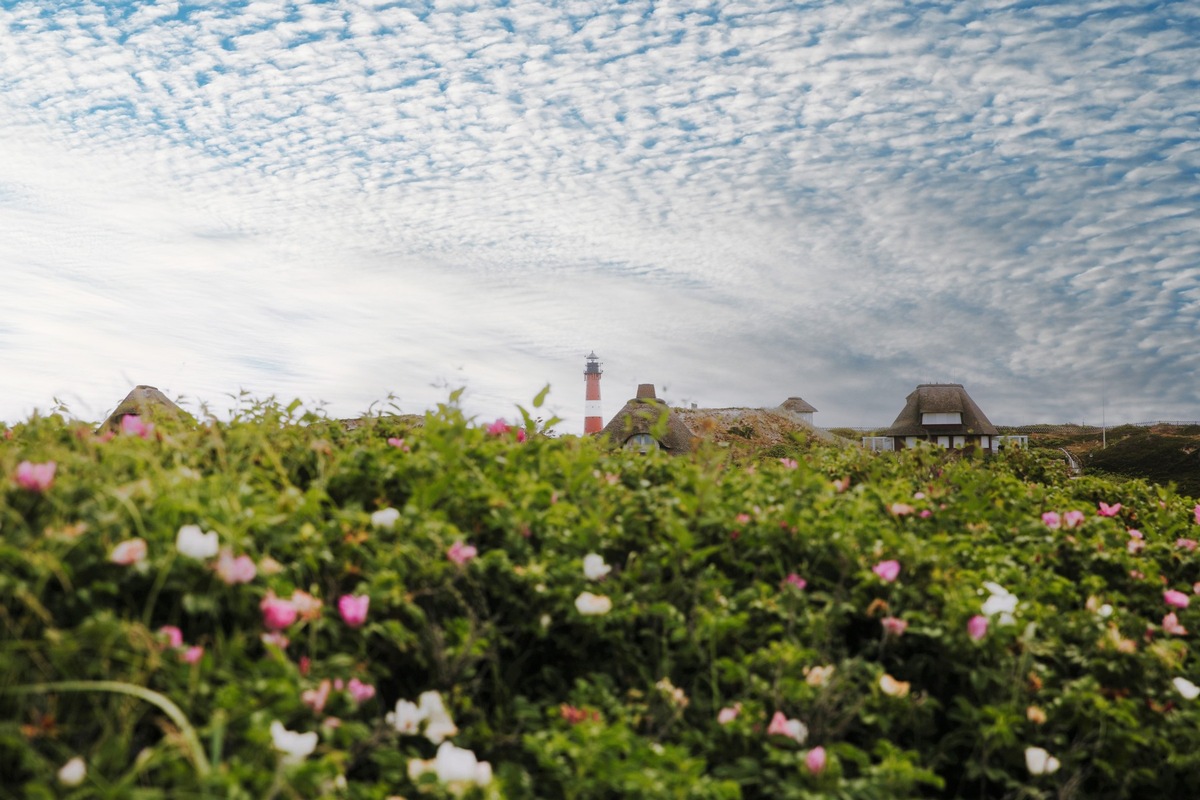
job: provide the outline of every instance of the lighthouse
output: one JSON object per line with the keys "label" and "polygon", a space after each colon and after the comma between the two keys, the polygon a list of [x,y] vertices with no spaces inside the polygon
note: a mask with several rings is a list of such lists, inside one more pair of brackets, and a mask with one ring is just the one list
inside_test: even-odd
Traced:
{"label": "lighthouse", "polygon": [[584,434],[590,434],[599,433],[603,427],[600,399],[600,381],[602,373],[598,359],[594,351],[587,358],[584,372],[586,391]]}

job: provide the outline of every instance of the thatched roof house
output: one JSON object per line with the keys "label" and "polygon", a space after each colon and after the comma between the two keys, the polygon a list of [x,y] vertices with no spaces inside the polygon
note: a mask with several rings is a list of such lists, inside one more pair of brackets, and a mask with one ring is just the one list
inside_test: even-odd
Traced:
{"label": "thatched roof house", "polygon": [[779,412],[797,419],[812,427],[813,424],[813,414],[818,410],[800,397],[790,397],[782,404],[777,409]]}
{"label": "thatched roof house", "polygon": [[919,442],[929,442],[945,448],[960,449],[978,447],[986,451],[996,450],[999,432],[969,395],[961,384],[922,384],[906,397],[906,404],[890,428],[883,435],[892,438],[895,450],[914,446]]}
{"label": "thatched roof house", "polygon": [[123,418],[130,415],[140,416],[149,421],[169,419],[194,422],[194,418],[167,397],[154,386],[139,385],[132,390],[101,425],[99,430],[109,429],[114,430],[119,427]]}
{"label": "thatched roof house", "polygon": [[693,449],[695,435],[679,415],[663,401],[657,398],[653,384],[640,384],[635,399],[629,400],[601,431],[599,435],[608,437],[609,441],[619,446],[644,452],[652,448],[659,448],[673,455],[689,452]]}

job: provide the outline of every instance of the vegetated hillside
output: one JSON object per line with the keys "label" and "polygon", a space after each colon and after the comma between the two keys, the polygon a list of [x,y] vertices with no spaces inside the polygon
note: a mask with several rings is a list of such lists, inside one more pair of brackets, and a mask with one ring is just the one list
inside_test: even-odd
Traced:
{"label": "vegetated hillside", "polygon": [[1080,459],[1085,470],[1129,478],[1142,478],[1161,485],[1175,484],[1180,492],[1200,498],[1200,426],[1155,425],[1151,427],[1124,425],[1103,431],[1099,428],[1076,425],[1036,425],[1017,428],[1001,428],[1002,433],[1021,433],[1030,436],[1030,445],[1036,448],[1065,449]]}
{"label": "vegetated hillside", "polygon": [[769,409],[744,408],[694,409],[675,408],[672,412],[679,416],[698,438],[728,450],[734,460],[770,457],[795,457],[810,445],[818,443],[846,446],[858,443],[808,425],[792,416]]}

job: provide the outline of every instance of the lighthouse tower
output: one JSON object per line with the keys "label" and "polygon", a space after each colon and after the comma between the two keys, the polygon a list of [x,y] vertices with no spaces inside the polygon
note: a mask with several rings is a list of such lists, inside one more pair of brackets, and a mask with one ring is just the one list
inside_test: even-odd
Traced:
{"label": "lighthouse tower", "polygon": [[585,379],[586,391],[584,434],[599,433],[603,428],[600,399],[600,381],[602,373],[598,359],[594,351],[587,357],[584,375]]}

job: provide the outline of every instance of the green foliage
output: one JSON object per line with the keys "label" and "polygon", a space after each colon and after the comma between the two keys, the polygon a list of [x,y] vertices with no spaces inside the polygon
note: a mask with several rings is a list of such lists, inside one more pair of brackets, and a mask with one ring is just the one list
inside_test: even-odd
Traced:
{"label": "green foliage", "polygon": [[[1173,681],[1200,679],[1191,650],[1200,612],[1165,605],[1164,588],[1192,595],[1200,560],[1176,540],[1196,538],[1195,500],[1147,483],[1067,478],[1059,460],[1018,450],[996,459],[950,458],[931,448],[879,455],[799,441],[739,464],[715,447],[681,458],[607,450],[593,439],[546,436],[551,427],[521,409],[522,429],[486,428],[463,418],[454,398],[419,422],[373,416],[354,429],[272,402],[248,405],[227,422],[157,427],[153,436],[101,437],[59,415],[22,422],[0,441],[0,768],[6,792],[25,797],[450,797],[642,798],[1187,797],[1200,770],[1200,713]],[[427,692],[439,692],[458,730],[450,740],[491,764],[494,780],[478,788],[448,786],[418,768],[439,749],[416,729],[398,730],[399,707]],[[217,534],[221,546],[256,563],[252,581],[227,584],[212,557],[192,558],[176,548],[180,528],[189,524]],[[260,604],[298,592],[321,602],[270,640]],[[284,764],[270,734],[274,722],[319,736],[314,750],[294,764]],[[982,639],[967,635],[968,620],[983,613],[995,583],[1016,596],[1010,618],[994,612]],[[56,462],[53,483],[43,492],[18,484],[18,464]],[[341,595],[370,596],[366,621],[355,627],[338,615]],[[1024,760],[1028,747],[1043,747],[1062,764],[1053,774],[1031,775]],[[77,755],[88,765],[80,786],[61,786],[58,768]],[[114,564],[114,547],[135,538],[145,541],[145,559]],[[767,729],[776,714],[803,724],[803,742]],[[1042,514],[1083,511],[1081,525],[1049,527]],[[900,576],[888,583],[873,568],[895,559]],[[600,556],[610,572],[585,576],[587,556]],[[351,678],[377,692],[357,700],[347,688]],[[815,774],[807,760],[819,745],[827,766]],[[172,647],[162,627],[179,627],[185,646]],[[1100,516],[1099,503],[1122,504],[1115,516]],[[604,600],[587,615],[586,591]]]}

